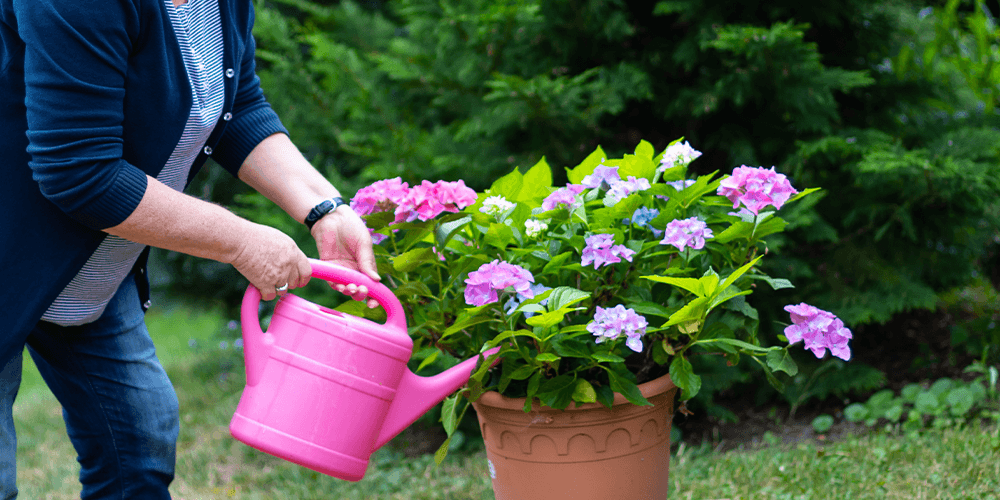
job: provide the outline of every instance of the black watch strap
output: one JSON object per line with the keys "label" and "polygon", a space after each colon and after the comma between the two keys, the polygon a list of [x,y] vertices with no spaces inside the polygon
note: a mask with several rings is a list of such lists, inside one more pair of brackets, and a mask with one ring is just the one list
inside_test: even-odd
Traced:
{"label": "black watch strap", "polygon": [[311,209],[304,222],[306,226],[311,230],[317,221],[327,214],[333,211],[338,207],[346,204],[341,197],[334,197],[320,203]]}

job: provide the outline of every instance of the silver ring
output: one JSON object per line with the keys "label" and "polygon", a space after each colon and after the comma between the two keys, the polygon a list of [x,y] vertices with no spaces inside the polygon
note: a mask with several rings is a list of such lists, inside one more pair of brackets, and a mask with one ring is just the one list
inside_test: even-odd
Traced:
{"label": "silver ring", "polygon": [[288,285],[286,282],[286,284],[276,287],[276,292],[284,292],[288,290]]}

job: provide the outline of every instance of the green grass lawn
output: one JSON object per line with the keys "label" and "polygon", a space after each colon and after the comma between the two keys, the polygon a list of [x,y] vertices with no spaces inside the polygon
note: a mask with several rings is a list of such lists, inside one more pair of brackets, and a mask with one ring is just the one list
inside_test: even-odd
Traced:
{"label": "green grass lawn", "polygon": [[[375,452],[365,479],[355,484],[337,480],[262,454],[232,439],[227,428],[244,383],[240,352],[231,346],[238,333],[227,328],[227,321],[212,314],[175,311],[149,313],[149,326],[180,397],[182,426],[178,446],[178,472],[172,490],[174,497],[181,500],[238,499],[493,499],[482,444],[472,443],[464,449],[450,454],[441,467],[435,467],[432,455],[409,459],[391,445]],[[961,428],[929,430],[912,437],[873,433],[824,445],[804,444],[719,454],[686,446],[678,447],[671,465],[671,499],[953,499],[1000,500],[1000,429],[972,425]],[[18,430],[18,476],[22,499],[78,499],[77,465],[62,423],[58,404],[42,384],[29,361],[25,363],[25,388],[14,409]]]}

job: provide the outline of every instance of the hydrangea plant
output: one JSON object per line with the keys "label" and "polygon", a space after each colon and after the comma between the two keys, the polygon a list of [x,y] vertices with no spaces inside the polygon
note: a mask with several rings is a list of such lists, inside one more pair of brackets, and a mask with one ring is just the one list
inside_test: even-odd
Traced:
{"label": "hydrangea plant", "polygon": [[[473,375],[466,392],[472,400],[487,389],[526,399],[525,411],[537,404],[559,409],[571,404],[596,402],[609,406],[616,391],[637,405],[647,404],[636,385],[669,372],[684,401],[699,392],[702,379],[693,371],[690,356],[705,352],[725,356],[731,365],[747,358],[759,364],[772,384],[775,371],[795,375],[798,370],[787,349],[798,342],[819,357],[831,354],[849,360],[851,333],[835,315],[806,304],[789,305],[790,321],[781,340],[790,344],[763,347],[758,340],[758,313],[748,298],[757,282],[779,289],[793,286],[788,280],[765,275],[760,268],[768,236],[782,231],[786,224],[776,211],[817,189],[797,190],[786,177],[773,169],[739,166],[729,175],[709,174],[688,178],[688,165],[702,154],[680,139],[658,154],[643,140],[632,154],[609,159],[599,147],[578,166],[566,170],[568,184],[554,187],[552,171],[544,159],[523,173],[517,169],[497,180],[484,192],[476,193],[461,182],[427,182],[411,187],[397,179],[383,180],[359,191],[350,204],[365,218],[376,239],[379,269],[408,312],[410,331],[426,365],[443,353],[463,359],[500,345],[498,368],[483,364]],[[450,434],[464,410],[456,397],[446,401],[443,419]]]}

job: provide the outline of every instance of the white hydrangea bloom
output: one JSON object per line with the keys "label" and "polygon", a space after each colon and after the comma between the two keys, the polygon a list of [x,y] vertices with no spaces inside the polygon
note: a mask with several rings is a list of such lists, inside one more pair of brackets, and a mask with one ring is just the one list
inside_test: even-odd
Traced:
{"label": "white hydrangea bloom", "polygon": [[542,232],[548,229],[548,225],[545,223],[534,219],[530,219],[525,222],[526,234],[532,238],[536,238],[540,236]]}
{"label": "white hydrangea bloom", "polygon": [[502,196],[490,196],[484,201],[480,211],[487,214],[497,216],[513,208],[515,204],[507,200]]}

